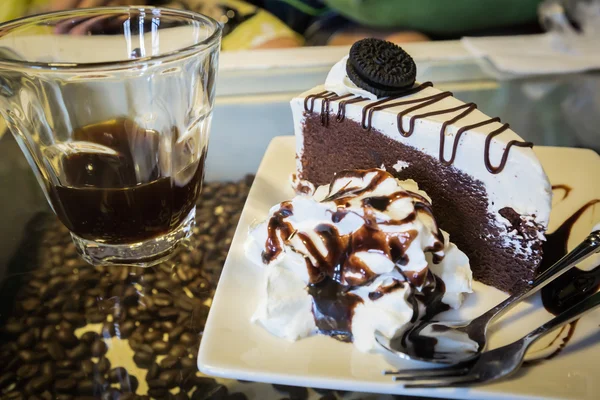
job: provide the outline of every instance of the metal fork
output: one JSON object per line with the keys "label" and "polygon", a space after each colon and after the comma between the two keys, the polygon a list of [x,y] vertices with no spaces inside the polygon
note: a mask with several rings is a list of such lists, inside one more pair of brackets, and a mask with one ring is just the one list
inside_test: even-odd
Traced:
{"label": "metal fork", "polygon": [[394,375],[394,381],[411,381],[404,386],[410,388],[430,388],[462,386],[489,382],[509,376],[518,370],[522,364],[527,349],[541,337],[579,318],[585,314],[600,306],[600,292],[597,292],[531,332],[522,338],[508,345],[481,354],[478,359],[468,365],[459,365],[442,368],[420,369],[411,369],[395,371],[384,371],[385,375]]}
{"label": "metal fork", "polygon": [[[379,331],[375,331],[375,337],[378,343],[387,350],[401,358],[443,364],[457,364],[466,362],[474,359],[485,350],[487,342],[487,330],[491,323],[524,299],[536,293],[552,281],[591,255],[600,251],[600,231],[593,231],[584,241],[535,279],[531,286],[522,291],[511,296],[475,319],[468,321],[449,321],[425,320],[410,324],[396,334],[394,338],[389,339]],[[440,339],[441,335],[446,335],[453,343],[446,350],[435,349],[438,346],[421,346],[423,341]]]}

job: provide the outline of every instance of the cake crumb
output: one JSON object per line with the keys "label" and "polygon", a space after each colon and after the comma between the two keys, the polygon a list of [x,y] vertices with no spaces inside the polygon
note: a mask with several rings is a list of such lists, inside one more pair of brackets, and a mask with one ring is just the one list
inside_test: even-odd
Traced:
{"label": "cake crumb", "polygon": [[399,160],[393,165],[393,169],[399,172],[408,167],[409,165],[409,163],[401,160]]}

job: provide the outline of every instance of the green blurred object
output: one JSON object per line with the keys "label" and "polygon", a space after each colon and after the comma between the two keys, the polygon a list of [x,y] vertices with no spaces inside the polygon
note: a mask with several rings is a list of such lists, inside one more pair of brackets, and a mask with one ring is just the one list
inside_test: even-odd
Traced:
{"label": "green blurred object", "polygon": [[377,28],[393,28],[412,29],[427,33],[447,35],[478,30],[511,26],[533,22],[537,20],[537,6],[543,0],[324,0],[327,5],[345,17],[364,25]]}

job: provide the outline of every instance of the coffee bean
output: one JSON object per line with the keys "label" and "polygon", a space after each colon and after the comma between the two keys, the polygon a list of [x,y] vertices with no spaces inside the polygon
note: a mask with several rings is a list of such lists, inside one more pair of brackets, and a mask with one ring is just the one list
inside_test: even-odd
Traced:
{"label": "coffee bean", "polygon": [[184,357],[180,359],[180,362],[183,368],[193,368],[197,366],[196,361],[195,359],[187,357]]}
{"label": "coffee bean", "polygon": [[57,394],[56,399],[57,400],[73,400],[74,397],[72,395],[66,394]]}
{"label": "coffee bean", "polygon": [[18,337],[17,342],[20,348],[27,349],[29,348],[34,344],[35,340],[34,334],[30,331],[28,331],[23,333]]}
{"label": "coffee bean", "polygon": [[128,286],[125,290],[122,297],[123,304],[127,306],[132,306],[136,304],[137,304],[139,295],[138,294],[136,289],[132,286]]}
{"label": "coffee bean", "polygon": [[55,312],[51,312],[46,315],[46,321],[50,324],[58,324],[62,319],[62,317],[60,313]]}
{"label": "coffee bean", "polygon": [[25,400],[25,397],[22,392],[15,390],[4,394],[4,395],[3,399],[8,400]]}
{"label": "coffee bean", "polygon": [[77,383],[77,393],[81,395],[93,395],[97,386],[94,383],[91,379],[87,379],[81,381]]}
{"label": "coffee bean", "polygon": [[73,373],[69,376],[72,378],[78,381],[83,379],[87,377],[86,376],[83,371],[74,371],[76,372],[71,372]]}
{"label": "coffee bean", "polygon": [[0,376],[0,389],[2,389],[6,387],[15,381],[17,376],[14,372],[10,371],[8,371],[1,375]]}
{"label": "coffee bean", "polygon": [[148,387],[153,389],[156,388],[167,388],[168,384],[166,381],[159,379],[153,379],[147,381]]}
{"label": "coffee bean", "polygon": [[61,328],[56,333],[56,338],[60,344],[61,344],[67,348],[73,348],[76,344],[77,346],[78,341],[72,330]]}
{"label": "coffee bean", "polygon": [[191,346],[195,346],[198,342],[198,336],[188,332],[184,332],[181,336],[180,338],[180,342],[182,345],[190,347]]}
{"label": "coffee bean", "polygon": [[169,351],[169,355],[178,359],[183,357],[188,354],[187,353],[187,349],[185,346],[178,344],[172,346],[171,350]]}
{"label": "coffee bean", "polygon": [[58,361],[56,364],[57,368],[66,369],[73,369],[77,366],[76,365],[72,360],[61,360],[63,361]]}
{"label": "coffee bean", "polygon": [[106,319],[106,315],[102,312],[97,310],[94,310],[90,311],[85,314],[85,318],[88,322],[89,323],[100,323],[105,321]]}
{"label": "coffee bean", "polygon": [[169,294],[165,293],[157,293],[157,294],[153,296],[154,304],[159,307],[166,307],[171,306],[172,302],[173,302],[171,297]]}
{"label": "coffee bean", "polygon": [[119,398],[119,400],[136,400],[136,395],[133,393],[122,393]]}
{"label": "coffee bean", "polygon": [[19,352],[19,356],[23,362],[28,363],[33,363],[37,361],[40,361],[43,357],[40,353],[29,350],[22,350]]}
{"label": "coffee bean", "polygon": [[66,355],[64,348],[56,341],[52,341],[48,343],[47,350],[49,354],[55,361],[59,361],[65,359]]}
{"label": "coffee bean", "polygon": [[135,353],[133,359],[137,366],[141,368],[147,368],[151,365],[154,360],[154,356],[150,353],[148,353],[140,351],[140,352]]}
{"label": "coffee bean", "polygon": [[90,376],[95,373],[96,368],[95,364],[90,360],[83,360],[81,363],[81,370],[85,375],[86,376]]}
{"label": "coffee bean", "polygon": [[135,328],[135,324],[133,321],[129,320],[121,324],[120,323],[119,330],[121,338],[127,338],[131,335]]}
{"label": "coffee bean", "polygon": [[155,331],[151,331],[147,332],[143,335],[144,341],[151,343],[153,342],[161,339],[163,335],[163,333],[159,331],[153,330]]}
{"label": "coffee bean", "polygon": [[101,335],[106,338],[108,337],[112,337],[116,335],[116,332],[115,323],[113,322],[104,321],[101,331]]}
{"label": "coffee bean", "polygon": [[46,376],[40,376],[34,378],[30,381],[28,386],[29,386],[32,393],[39,393],[49,388],[52,381],[50,377]]}
{"label": "coffee bean", "polygon": [[168,393],[168,389],[164,388],[152,388],[148,390],[148,395],[152,398],[161,398],[165,397]]}
{"label": "coffee bean", "polygon": [[158,315],[161,319],[166,320],[176,320],[179,315],[179,311],[175,308],[169,307],[165,307],[158,310]]}
{"label": "coffee bean", "polygon": [[45,341],[49,341],[53,339],[54,338],[56,334],[56,330],[54,326],[47,326],[42,329],[41,334],[41,339]]}
{"label": "coffee bean", "polygon": [[176,326],[174,322],[172,321],[164,321],[160,323],[160,328],[166,331],[172,331]]}
{"label": "coffee bean", "polygon": [[76,312],[65,312],[63,315],[64,319],[66,320],[72,324],[76,327],[81,327],[85,326],[86,322],[86,321],[85,317],[81,314]]}
{"label": "coffee bean", "polygon": [[174,396],[174,400],[188,400],[189,398],[187,394],[183,392],[180,392],[175,395]]}
{"label": "coffee bean", "polygon": [[105,390],[101,395],[100,399],[103,400],[120,400],[121,398],[121,394],[118,390],[113,388],[109,388],[106,392]]}
{"label": "coffee bean", "polygon": [[138,390],[139,384],[138,379],[134,376],[128,376],[127,379],[121,380],[120,385],[121,391],[126,392],[130,392],[134,393]]}
{"label": "coffee bean", "polygon": [[71,393],[77,386],[77,382],[73,379],[61,379],[56,381],[54,386],[56,391],[58,392],[67,393]]}
{"label": "coffee bean", "polygon": [[8,322],[4,325],[4,331],[9,334],[13,335],[17,335],[24,331],[25,327],[21,322],[13,320]]}
{"label": "coffee bean", "polygon": [[37,298],[28,298],[21,302],[21,306],[22,306],[24,311],[28,312],[32,312],[37,310],[40,308],[41,304],[40,300]]}
{"label": "coffee bean", "polygon": [[157,289],[159,291],[171,292],[173,287],[173,285],[170,281],[164,280],[160,280],[155,283],[155,289]]}
{"label": "coffee bean", "polygon": [[39,366],[35,364],[25,364],[18,368],[17,372],[17,376],[22,379],[27,379],[31,378],[37,374],[39,370]]}
{"label": "coffee bean", "polygon": [[158,341],[153,342],[151,346],[155,354],[162,355],[168,354],[169,350],[170,350],[171,346],[168,342],[165,342],[161,340],[156,340]]}
{"label": "coffee bean", "polygon": [[194,275],[193,271],[186,265],[184,265],[176,269],[176,275],[179,279],[181,282],[186,283],[193,279]]}
{"label": "coffee bean", "polygon": [[146,375],[146,380],[152,380],[157,378],[160,372],[160,368],[159,368],[158,364],[154,363],[153,364],[149,366],[148,371]]}
{"label": "coffee bean", "polygon": [[128,373],[126,369],[122,367],[116,367],[118,368],[114,368],[108,372],[107,377],[109,381],[109,382],[116,383],[127,378],[128,377]]}
{"label": "coffee bean", "polygon": [[185,332],[185,328],[182,326],[177,326],[174,328],[168,333],[169,339],[169,341],[173,343],[174,342],[178,341],[182,333],[183,334]]}
{"label": "coffee bean", "polygon": [[104,374],[110,370],[111,366],[110,361],[104,356],[100,358],[97,364],[98,369],[100,372],[100,373]]}
{"label": "coffee bean", "polygon": [[59,295],[55,297],[48,300],[47,304],[49,308],[55,310],[60,309],[66,300],[65,296],[64,296]]}
{"label": "coffee bean", "polygon": [[171,389],[177,386],[177,378],[180,376],[179,371],[172,369],[171,370],[167,370],[160,373],[159,378],[159,380],[165,382],[167,388]]}
{"label": "coffee bean", "polygon": [[42,375],[47,377],[52,380],[54,377],[56,369],[56,367],[55,363],[51,361],[46,361],[48,362],[44,362],[41,366],[41,370],[40,371]]}
{"label": "coffee bean", "polygon": [[90,350],[88,346],[83,343],[80,343],[80,344],[76,346],[71,350],[67,352],[67,357],[71,359],[77,360],[81,360],[90,356]]}
{"label": "coffee bean", "polygon": [[91,346],[91,353],[93,357],[100,357],[107,353],[108,348],[106,344],[103,340],[99,339],[93,342]]}
{"label": "coffee bean", "polygon": [[99,340],[99,336],[98,333],[91,331],[87,332],[86,332],[81,335],[80,340],[84,343],[88,345],[92,345],[96,340]]}
{"label": "coffee bean", "polygon": [[160,361],[160,367],[164,369],[171,369],[176,367],[179,362],[178,357],[168,356],[166,357]]}
{"label": "coffee bean", "polygon": [[44,325],[44,319],[40,317],[34,316],[32,316],[27,318],[26,317],[25,324],[28,326],[32,328],[35,327],[40,327]]}

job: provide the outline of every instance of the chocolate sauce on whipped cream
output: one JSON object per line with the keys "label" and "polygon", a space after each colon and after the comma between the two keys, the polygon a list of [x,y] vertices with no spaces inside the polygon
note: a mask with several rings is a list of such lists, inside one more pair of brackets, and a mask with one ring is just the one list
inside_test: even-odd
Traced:
{"label": "chocolate sauce on whipped cream", "polygon": [[349,288],[341,285],[330,277],[326,277],[318,283],[309,285],[308,292],[313,297],[313,314],[317,328],[321,334],[327,335],[344,342],[352,342],[351,326],[355,307],[364,301],[360,297],[348,292]]}
{"label": "chocolate sauce on whipped cream", "polygon": [[[443,123],[440,132],[439,159],[443,164],[450,165],[454,162],[461,137],[466,131],[492,123],[501,123],[500,118],[492,118],[460,128],[455,135],[451,156],[449,160],[445,160],[444,155],[446,132],[448,125],[455,123],[464,118],[477,108],[476,103],[467,103],[454,107],[427,112],[411,116],[409,120],[408,129],[404,128],[402,118],[409,113],[425,108],[453,95],[452,93],[447,91],[416,99],[400,101],[396,100],[419,92],[429,87],[434,87],[430,81],[415,86],[399,95],[384,98],[368,104],[363,107],[361,125],[364,130],[370,131],[372,127],[372,120],[374,112],[394,107],[415,104],[397,114],[397,126],[400,134],[405,137],[410,137],[414,132],[415,124],[417,120],[431,116],[447,114],[463,110],[462,112]],[[327,126],[329,122],[329,108],[332,101],[339,101],[336,121],[341,122],[345,119],[346,105],[369,100],[363,97],[347,95],[339,96],[334,92],[324,91],[306,96],[304,103],[305,112],[314,112],[314,104],[316,99],[322,99],[320,117],[322,125]],[[493,174],[500,173],[506,165],[511,147],[533,147],[533,143],[513,140],[506,144],[500,161],[497,166],[492,165],[490,151],[492,139],[508,129],[509,125],[505,123],[500,127],[489,133],[486,138],[484,148],[484,162],[488,171]]]}
{"label": "chocolate sauce on whipped cream", "polygon": [[[364,300],[351,292],[354,288],[371,283],[377,276],[357,254],[366,252],[383,254],[397,266],[408,266],[409,260],[406,251],[419,234],[415,229],[393,232],[380,230],[379,225],[400,225],[415,221],[417,213],[424,213],[434,218],[430,202],[419,194],[407,191],[396,191],[388,195],[364,197],[361,204],[364,224],[351,233],[342,235],[334,225],[352,212],[351,203],[352,199],[373,190],[386,179],[394,178],[383,170],[340,171],[333,182],[341,178],[358,178],[363,181],[371,174],[370,181],[360,186],[351,185],[352,181],[332,193],[335,184],[330,184],[330,191],[323,202],[333,202],[338,208],[331,215],[332,223],[321,223],[315,226],[310,233],[295,230],[292,223],[285,220],[295,214],[291,202],[283,202],[268,222],[265,249],[262,253],[262,261],[267,264],[276,258],[293,239],[301,240],[309,279],[308,292],[313,297],[313,313],[316,325],[320,332],[344,341],[352,341],[351,325],[354,308]],[[432,315],[448,308],[441,301],[445,291],[444,283],[427,268],[421,271],[402,273],[406,282],[398,280],[369,294],[371,301],[409,284],[412,289],[408,300],[413,307],[413,319],[420,315],[419,305],[425,305],[427,314]],[[401,221],[380,219],[376,216],[375,211],[384,212],[393,202],[403,198],[410,198],[415,210]],[[438,252],[444,249],[444,238],[437,226],[431,231],[435,239],[432,246],[424,251]]]}

